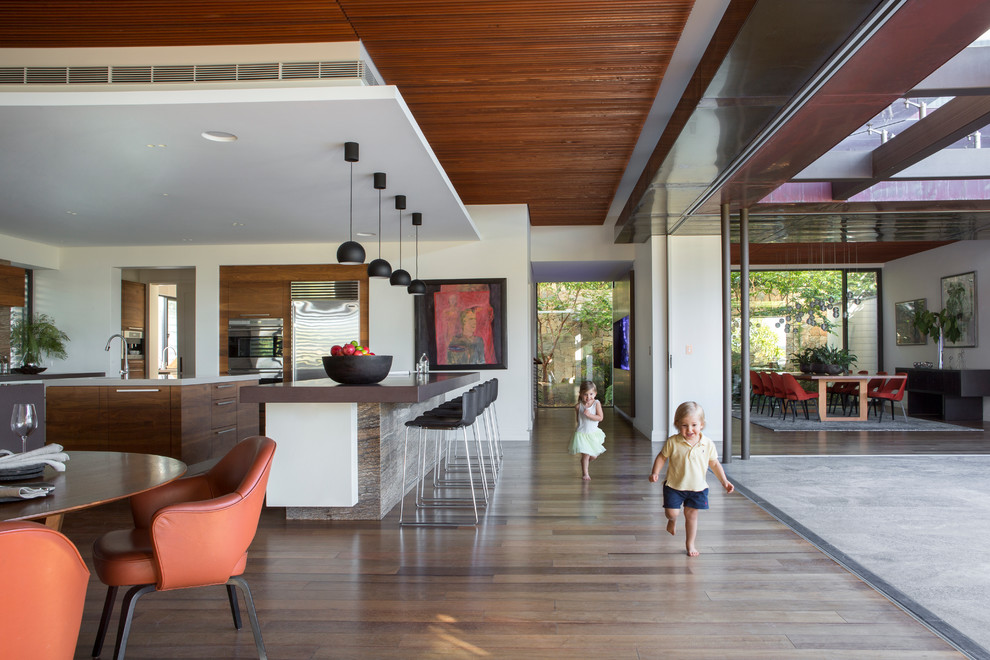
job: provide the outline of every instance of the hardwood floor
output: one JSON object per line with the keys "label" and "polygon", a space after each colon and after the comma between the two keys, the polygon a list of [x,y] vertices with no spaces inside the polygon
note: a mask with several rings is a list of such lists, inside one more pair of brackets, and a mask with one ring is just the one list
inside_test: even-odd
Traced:
{"label": "hardwood floor", "polygon": [[[380,522],[286,522],[280,509],[265,509],[245,574],[257,601],[269,657],[274,659],[385,658],[762,658],[962,658],[952,647],[742,496],[712,491],[712,510],[700,513],[699,558],[686,557],[682,528],[674,538],[665,532],[658,485],[647,482],[655,448],[609,409],[601,426],[607,434],[606,453],[591,464],[592,482],[582,482],[577,458],[565,454],[574,423],[572,410],[540,410],[533,442],[507,445],[504,472],[489,510],[478,528],[397,528],[397,510]],[[139,603],[128,649],[128,658],[256,658],[250,628],[234,632],[223,590],[219,588],[147,595]],[[753,428],[752,453],[888,453],[895,448],[910,451],[975,451],[974,438],[883,437],[877,434],[810,434],[800,438]],[[91,543],[99,533],[125,525],[127,505],[112,505],[67,517],[63,528],[89,562]],[[92,577],[76,657],[88,658],[105,591]],[[107,636],[111,648],[116,621]]]}

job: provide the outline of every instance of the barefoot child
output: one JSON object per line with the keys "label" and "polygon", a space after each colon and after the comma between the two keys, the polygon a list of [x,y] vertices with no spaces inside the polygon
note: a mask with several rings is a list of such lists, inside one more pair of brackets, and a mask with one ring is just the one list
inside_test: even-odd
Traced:
{"label": "barefoot child", "polygon": [[569,447],[569,453],[574,454],[581,453],[582,480],[590,480],[589,469],[589,463],[606,450],[603,445],[605,438],[605,433],[598,428],[598,424],[603,418],[602,405],[596,399],[597,390],[595,384],[591,381],[585,381],[580,384],[579,395],[579,400],[575,407],[577,420],[577,427]]}
{"label": "barefoot child", "polygon": [[719,461],[714,443],[701,433],[704,426],[704,412],[699,404],[689,401],[678,406],[675,412],[674,425],[680,432],[669,437],[655,459],[649,481],[655,484],[665,463],[669,461],[663,487],[663,504],[667,521],[666,529],[671,535],[675,534],[678,515],[683,503],[684,511],[687,554],[692,557],[700,555],[695,544],[699,509],[709,509],[706,475],[710,467],[728,494],[734,492],[734,486],[729,482]]}

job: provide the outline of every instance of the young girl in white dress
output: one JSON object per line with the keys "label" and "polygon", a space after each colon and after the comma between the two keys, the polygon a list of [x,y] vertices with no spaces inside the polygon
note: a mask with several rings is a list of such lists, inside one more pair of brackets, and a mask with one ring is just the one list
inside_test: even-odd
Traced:
{"label": "young girl in white dress", "polygon": [[568,449],[571,454],[581,454],[582,480],[590,480],[589,469],[590,462],[605,451],[604,445],[605,435],[603,431],[598,428],[598,423],[603,419],[602,404],[596,400],[597,389],[593,381],[583,381],[579,389],[579,400],[575,407],[577,422],[577,427]]}

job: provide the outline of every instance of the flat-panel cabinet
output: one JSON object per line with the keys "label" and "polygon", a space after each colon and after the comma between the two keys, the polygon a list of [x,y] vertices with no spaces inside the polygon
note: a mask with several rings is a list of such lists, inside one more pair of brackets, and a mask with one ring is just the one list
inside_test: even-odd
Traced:
{"label": "flat-panel cabinet", "polygon": [[287,284],[283,282],[231,282],[228,287],[227,296],[227,311],[228,319],[241,318],[284,318],[287,312]]}
{"label": "flat-panel cabinet", "polygon": [[176,456],[180,448],[172,447],[170,387],[120,386],[106,388],[108,439],[108,447],[116,451],[126,451],[171,456]]}
{"label": "flat-panel cabinet", "polygon": [[136,330],[145,330],[147,286],[143,283],[124,280],[121,283],[121,325],[123,331]]}
{"label": "flat-panel cabinet", "polygon": [[48,386],[45,391],[48,442],[57,442],[69,450],[122,451],[170,456],[191,464],[222,456],[240,440],[259,433],[259,404],[239,404],[239,387],[258,384],[258,380],[169,385],[129,385],[99,386]]}
{"label": "flat-panel cabinet", "polygon": [[47,387],[45,391],[46,407],[46,428],[47,442],[60,444],[67,450],[102,451],[108,450],[108,433],[105,398],[105,387],[88,386],[86,387]]}

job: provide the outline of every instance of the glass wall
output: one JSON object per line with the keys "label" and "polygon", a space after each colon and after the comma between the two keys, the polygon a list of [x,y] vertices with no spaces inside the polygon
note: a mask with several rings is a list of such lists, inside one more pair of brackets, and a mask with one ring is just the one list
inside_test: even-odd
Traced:
{"label": "glass wall", "polygon": [[[795,371],[799,369],[798,356],[805,349],[824,346],[847,350],[854,358],[849,366],[850,370],[877,371],[880,352],[880,336],[878,324],[879,271],[873,270],[769,270],[750,272],[750,368],[780,371]],[[741,343],[739,311],[739,271],[732,274],[733,379],[737,385],[742,372],[740,362]]]}

